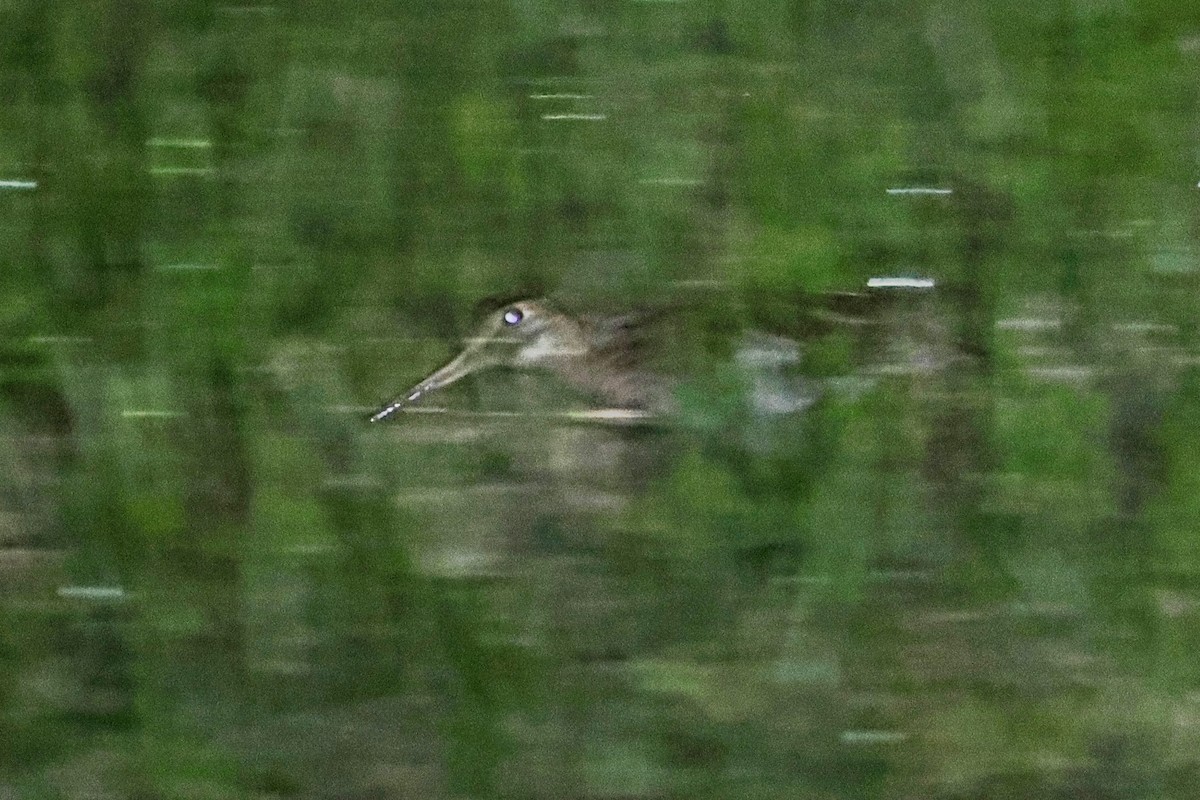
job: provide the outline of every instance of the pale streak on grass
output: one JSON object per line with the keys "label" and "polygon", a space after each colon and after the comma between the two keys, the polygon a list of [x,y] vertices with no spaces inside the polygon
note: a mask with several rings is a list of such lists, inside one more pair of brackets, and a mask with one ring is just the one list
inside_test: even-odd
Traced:
{"label": "pale streak on grass", "polygon": [[557,114],[544,114],[541,118],[545,121],[602,121],[607,120],[607,115],[600,113],[561,113]]}
{"label": "pale streak on grass", "polygon": [[96,601],[117,601],[127,599],[128,595],[124,588],[117,586],[63,586],[58,588],[57,595],[63,598]]}
{"label": "pale streak on grass", "polygon": [[934,280],[930,278],[903,276],[879,276],[870,278],[867,282],[868,288],[898,288],[921,289],[933,289],[936,284]]}
{"label": "pale streak on grass", "polygon": [[894,187],[886,189],[886,194],[896,196],[913,195],[945,196],[953,194],[953,190],[949,188],[931,187]]}

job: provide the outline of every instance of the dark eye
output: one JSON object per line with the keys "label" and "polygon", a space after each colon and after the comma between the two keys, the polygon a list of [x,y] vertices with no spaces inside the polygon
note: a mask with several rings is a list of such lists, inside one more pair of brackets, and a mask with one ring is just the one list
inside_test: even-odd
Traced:
{"label": "dark eye", "polygon": [[514,326],[520,323],[524,319],[524,314],[519,308],[510,308],[503,312],[503,320],[506,325]]}

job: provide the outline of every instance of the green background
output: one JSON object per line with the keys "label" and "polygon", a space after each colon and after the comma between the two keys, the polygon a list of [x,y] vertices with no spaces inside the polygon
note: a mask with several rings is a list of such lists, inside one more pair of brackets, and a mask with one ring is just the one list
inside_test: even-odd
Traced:
{"label": "green background", "polygon": [[[13,0],[0,7],[0,798],[123,798],[1192,798],[1200,775],[1200,399],[1196,256],[1200,5],[1179,0],[746,0],[375,0],[234,5],[186,0]],[[858,289],[871,275],[926,274],[939,282],[932,297],[903,296],[885,334],[886,358],[858,364],[851,334],[828,335],[807,350],[805,369],[843,381],[805,416],[766,421],[741,409],[737,379],[713,366],[674,424],[630,427],[581,423],[544,410],[555,391],[535,376],[487,375],[444,397],[450,410],[368,426],[362,412],[442,364],[472,327],[474,303],[491,293],[564,293],[583,303],[626,304],[696,286],[719,286],[734,320],[788,321],[798,293]],[[889,194],[903,187],[951,188],[951,194]],[[708,359],[703,319],[688,340]]]}

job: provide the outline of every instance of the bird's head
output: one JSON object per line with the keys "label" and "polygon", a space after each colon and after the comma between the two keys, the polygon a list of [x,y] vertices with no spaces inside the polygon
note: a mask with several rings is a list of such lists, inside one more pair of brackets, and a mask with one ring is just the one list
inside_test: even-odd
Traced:
{"label": "bird's head", "polygon": [[584,338],[577,323],[536,300],[522,300],[507,304],[485,315],[459,355],[406,392],[382,407],[369,418],[373,422],[382,420],[425,395],[449,385],[469,375],[491,367],[531,368],[555,366],[585,354],[586,348]]}

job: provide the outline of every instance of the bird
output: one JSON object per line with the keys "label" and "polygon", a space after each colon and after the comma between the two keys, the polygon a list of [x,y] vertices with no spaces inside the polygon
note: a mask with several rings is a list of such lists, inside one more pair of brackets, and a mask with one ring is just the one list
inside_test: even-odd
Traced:
{"label": "bird", "polygon": [[618,408],[648,411],[665,411],[672,405],[668,383],[639,365],[639,352],[644,348],[639,331],[644,318],[639,314],[615,316],[570,316],[541,299],[523,299],[505,305],[485,315],[463,349],[455,358],[403,393],[388,401],[368,418],[377,423],[430,394],[475,373],[494,367],[549,371],[575,390]]}
{"label": "bird", "polygon": [[[680,304],[613,315],[593,314],[571,315],[544,298],[525,298],[501,304],[486,312],[458,355],[406,391],[383,403],[367,419],[378,423],[461,379],[491,368],[549,372],[577,392],[612,407],[654,415],[670,414],[678,408],[678,389],[684,382],[678,373],[687,371],[686,341],[695,338],[696,328],[682,328],[669,322],[683,308]],[[754,406],[768,414],[801,410],[815,402],[812,383],[790,375],[802,359],[799,338],[810,339],[840,328],[869,326],[877,321],[880,292],[845,292],[791,299],[789,336],[741,328],[745,306],[727,302],[702,323],[723,336],[738,329],[732,349],[733,360],[743,375]]]}

